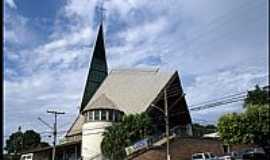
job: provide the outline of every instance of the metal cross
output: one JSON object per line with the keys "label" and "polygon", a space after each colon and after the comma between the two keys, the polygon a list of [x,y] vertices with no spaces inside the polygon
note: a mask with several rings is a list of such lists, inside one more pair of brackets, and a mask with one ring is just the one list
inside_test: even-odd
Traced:
{"label": "metal cross", "polygon": [[[101,20],[101,24],[104,20],[105,16],[104,12],[107,10],[104,8],[104,2],[105,0],[101,0],[97,6],[97,10],[99,13]],[[107,1],[109,0],[106,0]]]}

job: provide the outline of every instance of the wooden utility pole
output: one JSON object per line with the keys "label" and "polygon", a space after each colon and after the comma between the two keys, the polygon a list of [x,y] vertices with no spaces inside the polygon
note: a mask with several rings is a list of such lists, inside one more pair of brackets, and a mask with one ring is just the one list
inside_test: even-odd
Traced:
{"label": "wooden utility pole", "polygon": [[165,115],[166,131],[167,147],[166,155],[167,159],[168,160],[170,160],[170,154],[169,139],[169,120],[168,111],[167,96],[166,88],[164,88],[164,101],[165,111]]}
{"label": "wooden utility pole", "polygon": [[165,121],[166,135],[166,145],[167,143],[166,149],[167,147],[166,152],[166,160],[170,160],[170,154],[169,139],[169,116],[168,109],[167,96],[167,92],[165,87],[164,90],[164,111],[157,106],[153,104],[149,105],[154,108],[155,108],[159,111],[163,113]]}
{"label": "wooden utility pole", "polygon": [[53,134],[54,138],[53,145],[52,160],[55,160],[55,154],[57,139],[57,115],[64,114],[65,114],[64,112],[60,112],[56,111],[48,110],[47,113],[54,114],[54,123],[53,127],[49,124],[43,120],[39,117],[38,116],[38,120],[39,120],[48,127],[52,129],[53,130]]}
{"label": "wooden utility pole", "polygon": [[66,114],[64,112],[60,112],[51,110],[48,110],[47,113],[54,114],[55,119],[54,123],[53,132],[54,139],[53,143],[53,147],[52,160],[55,160],[56,144],[57,142],[57,115],[64,114]]}

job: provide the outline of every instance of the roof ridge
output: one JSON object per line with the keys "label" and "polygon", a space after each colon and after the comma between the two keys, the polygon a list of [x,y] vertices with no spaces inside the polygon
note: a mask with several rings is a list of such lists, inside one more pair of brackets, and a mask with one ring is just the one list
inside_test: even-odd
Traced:
{"label": "roof ridge", "polygon": [[[102,108],[113,109],[111,108],[117,109],[118,109],[118,108],[114,101],[110,98],[104,93],[102,93],[102,94],[98,96],[95,100],[92,101],[90,100],[88,105],[87,105],[83,111],[84,112],[88,110]],[[100,104],[97,103],[105,103],[104,102],[104,100],[108,102],[109,104],[109,106],[103,106],[103,104],[102,105],[101,107]]]}
{"label": "roof ridge", "polygon": [[116,68],[118,69],[113,69],[109,72],[111,73],[112,72],[159,72],[160,71],[159,68],[134,68],[136,69],[132,68]]}

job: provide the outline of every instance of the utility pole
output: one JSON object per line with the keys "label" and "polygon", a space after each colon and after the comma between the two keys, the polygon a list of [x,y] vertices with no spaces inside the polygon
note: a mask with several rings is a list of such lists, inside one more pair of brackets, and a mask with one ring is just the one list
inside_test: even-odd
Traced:
{"label": "utility pole", "polygon": [[53,145],[52,160],[55,160],[55,154],[57,139],[57,115],[64,114],[65,114],[64,112],[60,112],[51,110],[48,110],[47,113],[54,114],[54,123],[53,127],[39,117],[38,116],[38,120],[39,120],[48,127],[52,129],[53,130],[53,134],[54,138]]}
{"label": "utility pole", "polygon": [[169,120],[168,111],[167,96],[166,88],[164,88],[164,101],[165,111],[165,115],[166,131],[167,147],[166,155],[167,159],[168,160],[170,160],[170,155],[169,140]]}
{"label": "utility pole", "polygon": [[[167,96],[167,92],[165,87],[164,90],[164,111],[157,106],[153,104],[149,105],[154,108],[155,108],[162,113],[163,113],[165,121],[166,133],[166,143],[167,147],[166,152],[166,160],[170,160],[170,149],[169,144],[170,146],[169,141],[169,116],[168,109]],[[181,94],[183,95],[179,98],[183,98],[185,94]]]}
{"label": "utility pole", "polygon": [[66,114],[64,112],[60,112],[51,110],[48,110],[47,113],[54,114],[55,120],[54,122],[53,133],[54,138],[53,147],[52,160],[55,160],[56,144],[57,142],[57,115],[64,114]]}

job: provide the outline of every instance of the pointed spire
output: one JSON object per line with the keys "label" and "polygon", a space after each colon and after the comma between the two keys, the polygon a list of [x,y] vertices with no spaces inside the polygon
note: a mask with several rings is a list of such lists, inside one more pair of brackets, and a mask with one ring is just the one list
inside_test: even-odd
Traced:
{"label": "pointed spire", "polygon": [[104,40],[103,31],[103,27],[102,22],[99,27],[98,33],[96,41],[94,48],[93,54],[90,66],[86,83],[83,96],[82,101],[80,108],[80,112],[83,110],[90,100],[105,78],[107,77],[108,73],[106,57]]}

